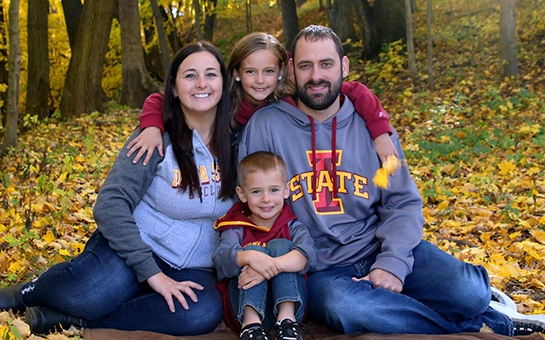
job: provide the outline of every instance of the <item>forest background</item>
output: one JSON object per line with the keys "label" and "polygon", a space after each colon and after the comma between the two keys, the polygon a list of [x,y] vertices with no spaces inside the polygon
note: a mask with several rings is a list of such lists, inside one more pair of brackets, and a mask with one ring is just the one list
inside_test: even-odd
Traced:
{"label": "forest background", "polygon": [[[500,0],[430,0],[432,16],[427,15],[428,0],[410,1],[412,23],[406,26],[406,0],[361,0],[361,7],[348,7],[360,1],[337,1],[195,0],[188,1],[134,0],[23,0],[18,7],[21,58],[17,107],[17,145],[7,148],[0,160],[0,281],[1,286],[32,280],[49,267],[79,254],[96,226],[92,217],[92,208],[101,185],[123,143],[138,124],[141,102],[147,93],[161,89],[164,56],[196,38],[210,38],[220,48],[226,59],[234,43],[249,31],[267,31],[285,42],[299,29],[310,24],[332,25],[343,38],[352,65],[348,80],[362,81],[378,95],[402,139],[407,163],[424,200],[425,238],[458,258],[488,268],[492,285],[511,295],[521,313],[545,313],[545,131],[542,123],[545,117],[545,0],[513,0],[516,10],[516,43],[513,47],[517,64],[515,75],[504,78],[506,61],[501,61]],[[36,13],[30,14],[37,3],[46,3],[48,81],[38,85],[47,88],[45,104],[29,104],[31,65],[31,32],[36,29]],[[0,94],[1,136],[6,130],[9,46],[10,7],[15,0],[0,0]],[[126,4],[124,12],[108,7],[105,34],[96,22],[85,23],[90,29],[71,28],[70,19],[82,18],[86,5],[103,11],[105,3]],[[74,73],[87,84],[69,84],[70,63],[77,57],[75,38],[89,42],[87,48],[103,50],[103,60],[84,60],[83,54]],[[4,339],[29,337],[23,316],[0,313],[0,336]],[[123,33],[120,22],[131,22],[138,41],[132,51],[125,46],[134,39]],[[126,89],[131,75],[136,74],[144,91]],[[63,15],[70,5],[79,4],[80,15]],[[384,21],[393,31],[382,30],[376,21]],[[163,23],[165,41],[161,42],[159,21]],[[137,63],[126,59],[128,55],[139,55]],[[407,32],[413,35],[412,57]],[[64,95],[74,102],[62,106]],[[67,96],[67,88],[75,91]]]}

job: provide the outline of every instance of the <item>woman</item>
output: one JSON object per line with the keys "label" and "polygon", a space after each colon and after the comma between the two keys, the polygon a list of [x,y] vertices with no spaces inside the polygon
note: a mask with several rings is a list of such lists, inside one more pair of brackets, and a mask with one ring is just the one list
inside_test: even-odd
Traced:
{"label": "woman", "polygon": [[[99,228],[89,240],[83,253],[69,263],[61,263],[48,270],[33,282],[0,290],[0,309],[26,310],[26,319],[34,333],[47,333],[59,324],[65,328],[74,325],[90,328],[115,328],[125,330],[145,330],[177,335],[192,335],[210,332],[221,322],[222,308],[220,295],[216,288],[216,276],[212,268],[211,254],[218,243],[219,237],[213,226],[214,221],[227,212],[233,203],[235,183],[235,158],[231,153],[231,144],[228,94],[226,90],[228,75],[220,53],[211,43],[197,42],[186,46],[173,57],[166,85],[164,104],[165,138],[165,158],[155,154],[148,166],[134,166],[126,156],[127,148],[123,148],[101,189],[93,212]],[[137,129],[129,141],[140,133]]]}

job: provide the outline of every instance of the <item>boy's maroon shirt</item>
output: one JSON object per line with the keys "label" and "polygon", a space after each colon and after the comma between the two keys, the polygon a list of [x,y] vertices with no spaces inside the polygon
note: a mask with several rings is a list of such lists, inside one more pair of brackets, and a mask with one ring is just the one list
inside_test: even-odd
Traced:
{"label": "boy's maroon shirt", "polygon": [[214,227],[221,232],[227,229],[244,227],[243,234],[243,238],[241,242],[242,248],[248,244],[260,245],[266,248],[266,243],[273,239],[282,238],[291,240],[288,223],[296,219],[295,215],[291,211],[289,205],[285,202],[280,214],[277,218],[270,230],[256,224],[248,218],[251,213],[246,203],[236,202],[233,206],[227,213],[215,222]]}

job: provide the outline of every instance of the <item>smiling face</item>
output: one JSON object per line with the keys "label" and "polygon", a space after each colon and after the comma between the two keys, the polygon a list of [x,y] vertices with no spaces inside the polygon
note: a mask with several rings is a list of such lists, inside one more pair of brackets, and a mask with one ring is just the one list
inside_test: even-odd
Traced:
{"label": "smiling face", "polygon": [[234,71],[234,76],[239,78],[245,95],[250,102],[255,105],[261,104],[275,89],[277,85],[280,73],[279,60],[270,50],[259,50],[250,54],[240,63],[240,67]]}
{"label": "smiling face", "polygon": [[280,170],[276,169],[267,172],[261,171],[256,171],[248,173],[245,181],[242,187],[237,186],[237,193],[241,201],[247,203],[251,212],[250,219],[258,225],[266,227],[270,229],[280,214],[285,200],[289,195],[287,183]]}
{"label": "smiling face", "polygon": [[340,57],[335,47],[335,43],[330,39],[323,39],[315,41],[307,41],[303,38],[298,41],[293,61],[294,75],[299,101],[299,108],[306,113],[322,121],[328,118],[338,111],[340,105],[339,96],[343,79],[348,75],[348,59],[345,57]]}
{"label": "smiling face", "polygon": [[179,97],[184,114],[189,115],[196,113],[202,114],[207,113],[215,114],[217,107],[222,95],[222,77],[219,63],[215,57],[210,52],[204,51],[191,54],[180,64],[177,71],[175,85],[174,94]]}

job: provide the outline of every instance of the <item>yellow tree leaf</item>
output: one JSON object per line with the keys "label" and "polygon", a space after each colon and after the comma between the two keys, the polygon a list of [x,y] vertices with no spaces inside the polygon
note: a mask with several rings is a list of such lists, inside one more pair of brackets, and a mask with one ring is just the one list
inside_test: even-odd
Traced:
{"label": "yellow tree leaf", "polygon": [[500,170],[499,174],[502,175],[506,175],[512,172],[516,167],[517,166],[510,161],[504,161],[500,163],[499,162],[498,166]]}
{"label": "yellow tree leaf", "polygon": [[47,243],[51,243],[52,242],[56,239],[54,235],[51,231],[52,230],[48,230],[46,234],[43,238]]}

